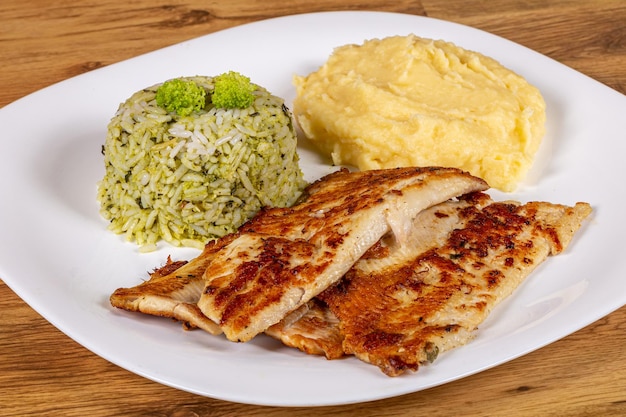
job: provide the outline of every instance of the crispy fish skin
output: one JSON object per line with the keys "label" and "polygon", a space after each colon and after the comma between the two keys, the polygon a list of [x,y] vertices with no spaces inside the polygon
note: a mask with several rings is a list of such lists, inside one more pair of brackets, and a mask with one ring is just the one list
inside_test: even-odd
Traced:
{"label": "crispy fish skin", "polygon": [[588,203],[578,203],[572,207],[540,202],[521,204],[514,202],[493,203],[485,194],[477,193],[460,200],[443,203],[422,212],[414,221],[413,233],[402,246],[390,241],[387,253],[380,257],[363,258],[349,271],[340,283],[326,290],[319,296],[339,320],[344,352],[379,367],[388,376],[398,376],[407,371],[416,371],[421,364],[433,361],[439,353],[464,344],[473,337],[474,331],[498,303],[506,297],[542,262],[550,255],[556,255],[565,249],[585,218],[592,212]]}
{"label": "crispy fish skin", "polygon": [[293,207],[265,209],[239,229],[232,241],[217,253],[203,275],[207,284],[197,304],[204,315],[218,324],[229,340],[245,342],[282,320],[286,315],[302,306],[326,288],[340,279],[360,257],[386,233],[392,231],[396,239],[402,240],[409,230],[412,219],[423,209],[465,193],[484,190],[489,187],[483,180],[453,168],[430,167],[426,168],[401,168],[359,172],[337,171],[310,185],[305,191],[305,198]]}

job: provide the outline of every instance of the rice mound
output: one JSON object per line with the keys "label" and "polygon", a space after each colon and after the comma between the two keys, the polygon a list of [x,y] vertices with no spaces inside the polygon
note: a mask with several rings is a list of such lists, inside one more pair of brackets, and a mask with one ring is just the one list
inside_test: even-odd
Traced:
{"label": "rice mound", "polygon": [[[282,99],[255,85],[255,100],[250,107],[242,109],[216,109],[208,99],[204,109],[187,116],[170,113],[156,104],[156,91],[161,83],[137,92],[121,104],[108,126],[104,149],[105,177],[99,182],[97,198],[101,207],[100,214],[110,222],[109,229],[140,245],[142,251],[155,250],[157,241],[162,239],[174,245],[202,248],[208,241],[233,232],[263,207],[287,207],[296,201],[305,185],[296,149],[297,141],[292,115]],[[210,93],[213,89],[213,77],[197,76],[179,78],[193,81]]]}

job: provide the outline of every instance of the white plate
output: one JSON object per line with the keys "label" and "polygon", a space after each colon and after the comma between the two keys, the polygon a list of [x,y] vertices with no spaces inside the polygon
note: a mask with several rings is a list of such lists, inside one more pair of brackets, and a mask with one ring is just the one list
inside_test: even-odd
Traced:
{"label": "white plate", "polygon": [[[472,28],[424,17],[376,12],[333,12],[277,18],[221,31],[78,76],[34,93],[1,109],[0,188],[3,194],[0,210],[0,276],[24,300],[60,330],[95,353],[124,368],[164,384],[206,396],[243,403],[290,406],[317,406],[367,401],[418,391],[473,374],[532,351],[580,329],[626,303],[626,258],[616,253],[626,233],[622,204],[626,203],[626,188],[620,183],[626,176],[626,97],[591,79],[520,45]],[[547,261],[481,327],[475,340],[463,347],[441,355],[433,365],[422,367],[417,373],[395,378],[384,376],[376,367],[351,359],[332,361],[306,355],[263,336],[247,344],[234,344],[200,331],[184,332],[178,323],[110,308],[107,297],[118,287],[135,285],[172,253],[174,259],[191,259],[197,251],[163,246],[155,253],[139,254],[135,246],[106,231],[95,200],[96,183],[104,173],[101,151],[107,124],[119,104],[138,89],[172,77],[197,74],[214,75],[232,69],[243,73],[291,103],[295,94],[290,80],[294,74],[308,74],[324,62],[334,47],[375,37],[411,33],[430,38],[441,38],[494,57],[535,84],[544,94],[548,108],[547,135],[530,181],[509,197],[524,201],[539,199],[562,203],[590,202],[596,210],[567,252]],[[320,157],[306,149],[301,149],[304,168],[309,180],[331,171]]]}

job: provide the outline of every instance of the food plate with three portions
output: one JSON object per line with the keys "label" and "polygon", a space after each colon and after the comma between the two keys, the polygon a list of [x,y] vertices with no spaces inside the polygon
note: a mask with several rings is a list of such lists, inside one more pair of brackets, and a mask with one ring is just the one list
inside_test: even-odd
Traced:
{"label": "food plate with three portions", "polygon": [[[625,96],[545,56],[497,36],[470,27],[425,17],[381,12],[330,12],[274,18],[217,32],[80,75],[38,91],[0,109],[3,132],[0,160],[0,186],[5,194],[0,209],[0,276],[23,300],[64,333],[98,355],[130,371],[163,384],[208,397],[243,403],[284,406],[320,406],[363,402],[419,391],[478,373],[545,346],[580,329],[626,304],[626,259],[615,254],[626,232],[622,209],[626,200],[626,188],[614,185],[626,177]],[[108,122],[121,102],[139,89],[182,75],[213,75],[232,70],[248,75],[253,82],[284,98],[290,107],[295,95],[291,77],[310,73],[323,64],[336,46],[377,38],[412,33],[424,38],[443,39],[494,58],[539,88],[547,103],[547,132],[529,177],[514,193],[489,192],[496,199],[541,200],[564,204],[586,201],[595,209],[566,251],[542,264],[479,328],[475,339],[463,347],[442,354],[433,364],[421,367],[418,372],[390,378],[375,367],[351,358],[331,361],[299,352],[263,335],[240,345],[201,331],[184,331],[179,323],[115,309],[109,305],[109,296],[116,288],[136,285],[171,255],[174,260],[194,258],[200,251],[160,244],[155,252],[140,253],[137,246],[108,231],[96,200],[96,185],[104,173],[101,150]],[[314,180],[336,169],[302,139],[299,150],[306,180]]]}

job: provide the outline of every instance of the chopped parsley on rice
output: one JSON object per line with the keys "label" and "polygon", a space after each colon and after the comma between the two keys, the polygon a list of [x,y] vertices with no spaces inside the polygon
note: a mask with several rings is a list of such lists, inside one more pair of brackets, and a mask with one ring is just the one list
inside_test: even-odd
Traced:
{"label": "chopped parsley on rice", "polygon": [[138,91],[122,104],[110,122],[103,150],[106,173],[98,185],[98,200],[101,206],[100,214],[110,222],[109,229],[138,244],[142,251],[154,250],[158,241],[162,239],[174,245],[202,248],[208,241],[233,232],[263,207],[287,207],[296,201],[305,185],[296,149],[297,141],[292,116],[282,99],[253,84],[254,101],[246,108],[216,108],[209,99],[214,90],[215,77],[180,77],[184,81],[192,81],[206,91],[207,99],[204,108],[183,116],[159,106],[156,101],[156,94],[160,84]]}

